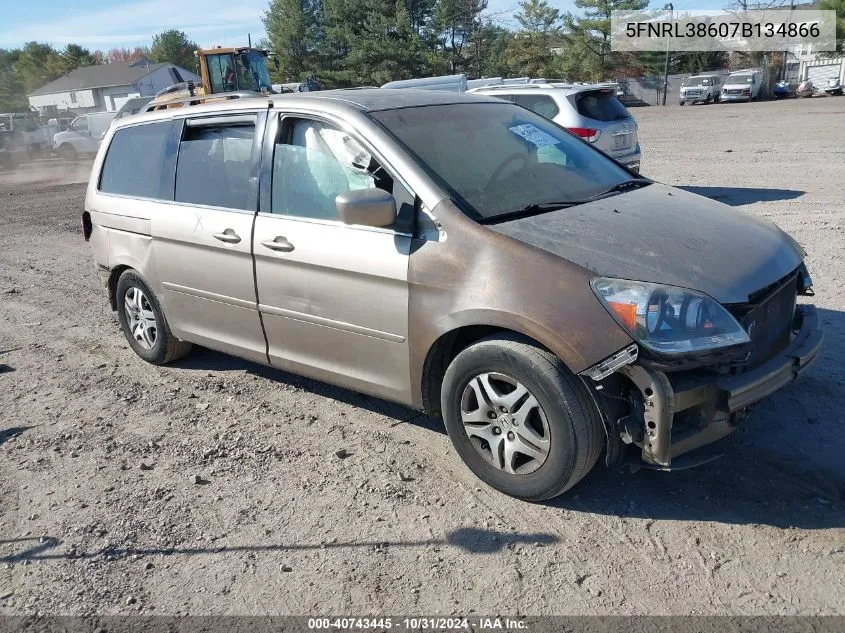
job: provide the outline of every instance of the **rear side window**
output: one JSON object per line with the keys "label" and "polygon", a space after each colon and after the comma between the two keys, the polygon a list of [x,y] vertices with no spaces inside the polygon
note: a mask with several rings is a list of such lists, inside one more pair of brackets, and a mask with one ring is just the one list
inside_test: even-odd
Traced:
{"label": "rear side window", "polygon": [[194,127],[186,126],[180,146],[176,176],[175,201],[244,210],[254,210],[257,198],[257,182],[250,179],[251,159],[254,135],[254,125],[240,125]]}
{"label": "rear side window", "polygon": [[101,192],[121,195],[172,200],[173,184],[172,179],[176,154],[176,144],[168,142],[171,137],[171,123],[167,121],[123,128],[115,132],[108,150],[101,175],[99,188]]}
{"label": "rear side window", "polygon": [[587,91],[575,94],[577,112],[583,116],[598,121],[612,121],[630,118],[630,114],[625,107],[611,91],[600,90],[602,91]]}
{"label": "rear side window", "polygon": [[551,119],[559,113],[559,109],[552,98],[548,95],[518,94],[514,99],[516,103],[546,118]]}

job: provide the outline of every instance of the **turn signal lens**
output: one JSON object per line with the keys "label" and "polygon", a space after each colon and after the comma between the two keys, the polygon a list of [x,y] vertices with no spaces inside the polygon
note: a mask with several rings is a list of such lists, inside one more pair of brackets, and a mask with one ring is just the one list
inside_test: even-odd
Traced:
{"label": "turn signal lens", "polygon": [[636,330],[637,320],[637,304],[633,303],[621,303],[608,301],[608,305],[611,310],[623,325],[631,331]]}

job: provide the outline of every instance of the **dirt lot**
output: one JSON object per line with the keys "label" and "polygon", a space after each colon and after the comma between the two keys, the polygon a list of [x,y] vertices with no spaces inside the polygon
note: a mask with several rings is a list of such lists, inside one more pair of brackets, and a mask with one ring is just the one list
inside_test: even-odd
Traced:
{"label": "dirt lot", "polygon": [[[0,376],[0,613],[301,614],[351,613],[656,614],[845,614],[845,413],[842,408],[845,378],[845,210],[845,97],[783,102],[637,110],[646,175],[708,195],[777,221],[806,247],[828,340],[822,358],[808,374],[759,406],[746,427],[720,444],[725,457],[705,468],[675,473],[620,474],[600,467],[568,496],[545,505],[521,503],[482,486],[459,461],[438,423],[397,406],[201,349],[177,365],[161,368],[142,363],[129,349],[99,285],[89,247],[79,237],[78,220],[84,193],[83,185],[15,184],[0,176],[0,360],[9,367]],[[342,447],[352,455],[342,460],[333,454]]]}

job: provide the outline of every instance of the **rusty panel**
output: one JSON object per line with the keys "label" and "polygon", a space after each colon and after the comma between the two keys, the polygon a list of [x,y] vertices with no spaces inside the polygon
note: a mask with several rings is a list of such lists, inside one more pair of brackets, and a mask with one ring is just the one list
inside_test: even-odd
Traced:
{"label": "rusty panel", "polygon": [[439,241],[414,240],[409,268],[409,331],[411,382],[414,387],[414,405],[422,406],[421,379],[426,355],[439,336],[459,327],[470,325],[492,325],[513,330],[533,338],[561,358],[572,372],[578,373],[629,344],[633,341],[614,321],[594,296],[589,286],[592,274],[576,264],[491,230],[468,219],[451,201],[443,200],[431,213],[440,223],[446,238]]}

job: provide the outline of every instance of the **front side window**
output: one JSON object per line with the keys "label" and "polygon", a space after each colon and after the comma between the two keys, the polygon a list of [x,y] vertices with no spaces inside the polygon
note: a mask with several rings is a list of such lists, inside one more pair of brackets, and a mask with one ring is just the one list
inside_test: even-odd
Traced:
{"label": "front side window", "polygon": [[273,213],[309,218],[331,220],[338,220],[335,202],[337,195],[352,190],[368,189],[377,187],[392,192],[393,180],[368,151],[355,139],[347,133],[331,125],[317,121],[299,119],[291,122],[283,129],[283,139],[277,143],[274,154],[272,195],[271,204]]}
{"label": "front side window", "polygon": [[254,125],[221,125],[197,126],[186,125],[180,145],[176,174],[175,201],[242,210],[252,210],[257,192],[256,182],[250,178],[251,159],[254,137]]}
{"label": "front side window", "polygon": [[631,178],[630,174],[598,151],[547,119],[507,102],[492,103],[467,103],[414,107],[376,112],[369,114],[400,142],[426,171],[449,192],[466,214],[480,221],[486,221],[539,204],[583,201]]}
{"label": "front side window", "polygon": [[173,183],[172,178],[176,152],[175,139],[171,144],[171,122],[159,122],[123,128],[116,131],[113,136],[107,152],[101,176],[99,190],[106,193],[168,200],[172,199]]}

